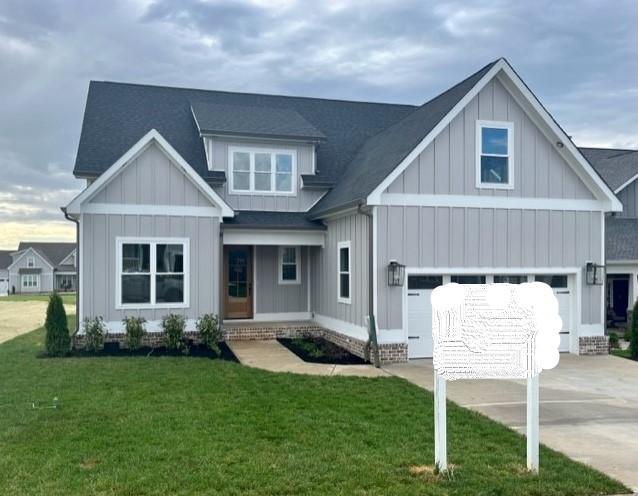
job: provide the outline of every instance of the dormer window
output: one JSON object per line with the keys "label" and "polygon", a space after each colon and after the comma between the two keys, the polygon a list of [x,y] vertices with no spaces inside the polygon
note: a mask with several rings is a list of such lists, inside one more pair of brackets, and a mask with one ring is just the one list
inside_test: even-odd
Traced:
{"label": "dormer window", "polygon": [[476,144],[476,188],[510,189],[514,188],[513,175],[513,123],[509,122],[483,121],[477,121]]}
{"label": "dormer window", "polygon": [[230,193],[278,194],[294,194],[296,185],[296,153],[291,150],[247,148],[230,147],[229,152],[230,174]]}

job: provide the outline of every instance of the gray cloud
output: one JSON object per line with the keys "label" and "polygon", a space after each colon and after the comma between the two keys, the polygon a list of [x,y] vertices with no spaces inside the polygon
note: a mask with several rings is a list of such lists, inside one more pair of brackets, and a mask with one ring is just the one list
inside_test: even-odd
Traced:
{"label": "gray cloud", "polygon": [[[515,2],[501,0],[426,2],[419,0],[363,2],[348,1],[304,2],[289,0],[257,0],[238,2],[186,0],[180,1],[89,2],[78,0],[38,2],[7,0],[0,3],[0,110],[0,230],[11,223],[41,223],[43,231],[59,214],[58,208],[83,186],[71,176],[89,79],[112,80],[221,89],[412,103],[422,103],[494,58],[504,55],[579,145],[638,146],[638,33],[638,7],[633,0],[621,0],[609,5],[595,0]],[[14,243],[6,236],[0,236],[0,243]]]}

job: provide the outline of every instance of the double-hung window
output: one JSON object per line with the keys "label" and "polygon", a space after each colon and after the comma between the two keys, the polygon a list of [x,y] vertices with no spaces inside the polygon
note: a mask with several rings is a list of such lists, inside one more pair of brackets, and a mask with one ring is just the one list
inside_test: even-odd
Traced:
{"label": "double-hung window", "polygon": [[35,266],[35,258],[33,257],[27,257],[27,267],[30,268],[34,268]]}
{"label": "double-hung window", "polygon": [[288,194],[295,193],[296,155],[293,150],[242,148],[231,147],[229,151],[229,159],[231,172],[230,177],[230,193]]}
{"label": "double-hung window", "polygon": [[338,242],[337,249],[337,279],[338,301],[342,303],[351,303],[351,245],[349,241]]}
{"label": "double-hung window", "polygon": [[39,274],[23,274],[21,277],[22,288],[29,289],[37,289],[39,286]]}
{"label": "double-hung window", "polygon": [[188,239],[178,238],[161,239],[117,238],[117,291],[116,300],[118,308],[188,307],[189,267],[188,261],[189,245]]}
{"label": "double-hung window", "polygon": [[513,122],[477,121],[476,134],[476,184],[478,188],[512,189],[514,185],[513,179]]}
{"label": "double-hung window", "polygon": [[283,246],[279,248],[279,284],[300,284],[300,267],[299,263],[300,259],[300,251],[299,247],[289,246]]}

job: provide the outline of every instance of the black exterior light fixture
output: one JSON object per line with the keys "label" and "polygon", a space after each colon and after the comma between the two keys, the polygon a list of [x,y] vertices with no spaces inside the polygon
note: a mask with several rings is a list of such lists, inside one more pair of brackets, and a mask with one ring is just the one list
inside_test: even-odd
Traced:
{"label": "black exterior light fixture", "polygon": [[403,286],[405,270],[405,266],[399,263],[395,260],[390,260],[388,267],[388,286]]}
{"label": "black exterior light fixture", "polygon": [[593,262],[587,262],[586,267],[586,285],[602,285],[604,281],[605,273],[605,265],[599,265]]}

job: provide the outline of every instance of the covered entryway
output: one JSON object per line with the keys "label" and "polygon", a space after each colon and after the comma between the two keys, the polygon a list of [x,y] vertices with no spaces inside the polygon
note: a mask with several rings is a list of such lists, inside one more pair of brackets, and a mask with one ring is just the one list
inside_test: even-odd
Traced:
{"label": "covered entryway", "polygon": [[608,327],[623,326],[627,324],[627,311],[629,307],[629,300],[630,278],[630,274],[615,274],[607,276],[606,293],[606,313],[607,323]]}
{"label": "covered entryway", "polygon": [[250,319],[253,315],[252,293],[253,289],[252,252],[252,246],[224,246],[224,316],[228,319]]}

